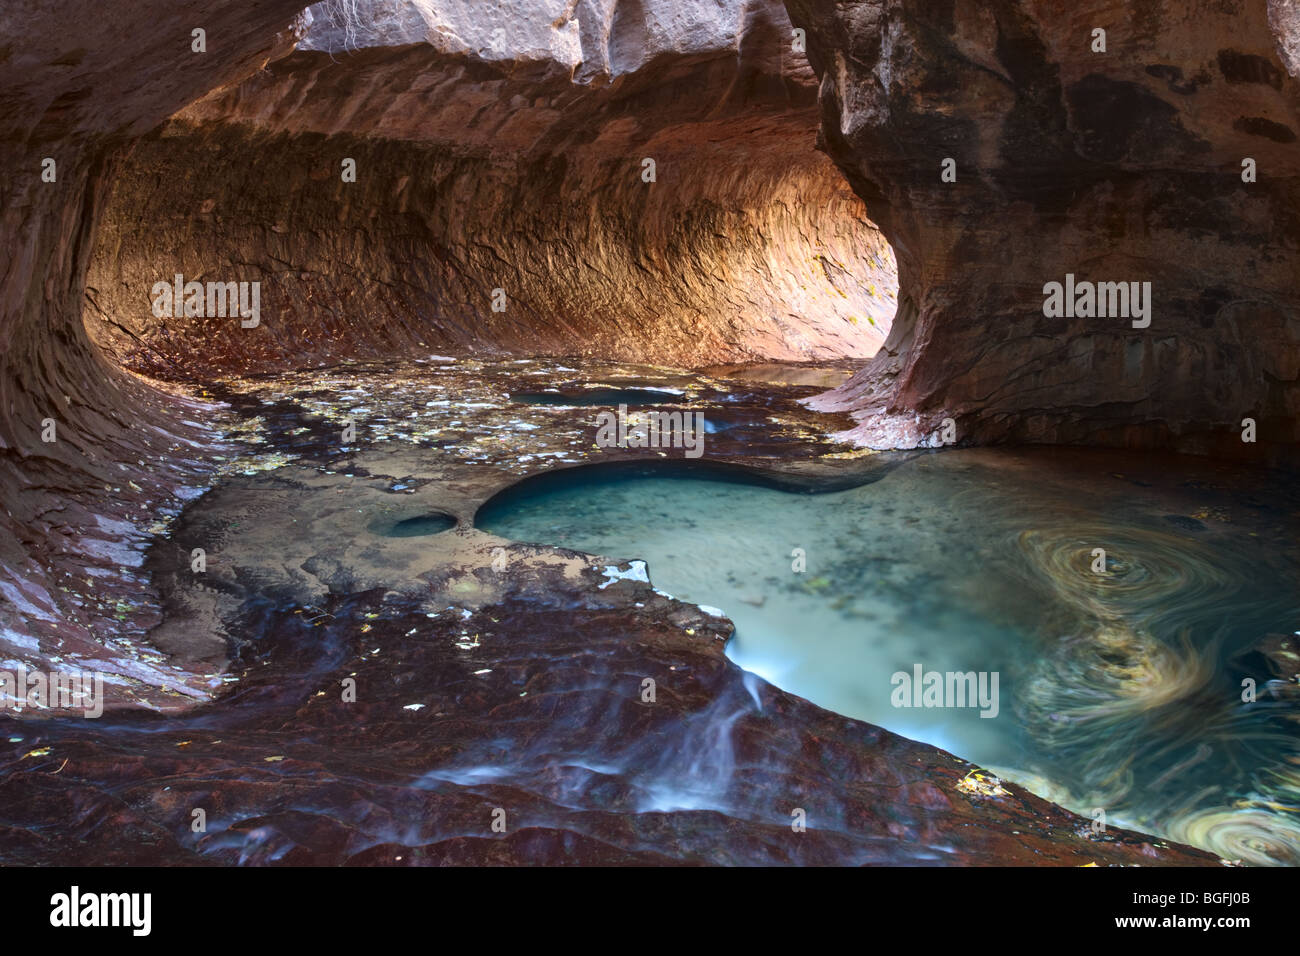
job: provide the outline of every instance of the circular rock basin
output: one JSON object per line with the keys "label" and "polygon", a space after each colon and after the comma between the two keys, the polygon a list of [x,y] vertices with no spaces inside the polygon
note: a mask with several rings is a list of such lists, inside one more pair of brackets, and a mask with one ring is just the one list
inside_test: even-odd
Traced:
{"label": "circular rock basin", "polygon": [[371,523],[368,530],[373,534],[383,537],[414,537],[434,535],[454,528],[458,521],[444,513],[432,512],[411,517],[394,519],[390,517],[381,518]]}
{"label": "circular rock basin", "polygon": [[[683,600],[722,609],[737,627],[726,654],[740,666],[829,709],[957,753],[1086,815],[1101,806],[1108,817],[1143,829],[1259,863],[1300,863],[1300,831],[1285,814],[1300,798],[1295,731],[1300,700],[1275,673],[1294,673],[1268,655],[1300,625],[1297,556],[1260,537],[1294,520],[1285,489],[1207,492],[1191,460],[1159,483],[1144,471],[1140,497],[1120,474],[1139,462],[1119,455],[1071,455],[1056,449],[1042,452],[955,451],[915,458],[870,484],[836,490],[783,488],[759,475],[677,462],[592,465],[529,478],[486,502],[475,517],[476,527],[512,540],[558,546],[614,559],[645,559],[654,585]],[[1209,525],[1185,512],[1231,509],[1236,520]],[[1243,707],[1243,680],[1276,690]]]}

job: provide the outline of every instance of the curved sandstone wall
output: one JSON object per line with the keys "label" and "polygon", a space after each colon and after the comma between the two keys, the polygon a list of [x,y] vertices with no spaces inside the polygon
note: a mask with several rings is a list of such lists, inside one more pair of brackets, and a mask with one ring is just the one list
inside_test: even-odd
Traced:
{"label": "curved sandstone wall", "polygon": [[[120,673],[127,698],[166,707],[209,690],[202,680],[170,668],[139,641],[158,620],[150,583],[140,569],[142,547],[210,472],[211,409],[124,375],[119,366],[193,382],[221,369],[240,370],[443,349],[579,352],[680,363],[752,356],[817,357],[872,354],[893,311],[893,261],[860,201],[814,144],[816,81],[804,57],[791,51],[788,18],[775,0],[704,5],[583,0],[346,3],[347,21],[287,0],[247,4],[138,0],[103,11],[98,4],[16,2],[0,15],[0,162],[14,174],[0,179],[0,215],[9,245],[0,287],[0,658],[50,669],[54,661]],[[265,285],[258,328],[196,316],[160,319],[151,312],[153,285],[179,272],[196,281],[257,281]],[[356,183],[341,182],[341,158],[357,160]],[[656,159],[655,182],[641,179],[645,157]],[[496,288],[507,294],[504,313],[489,307]]]}
{"label": "curved sandstone wall", "polygon": [[[793,21],[808,32],[810,57],[821,79],[822,140],[896,249],[900,273],[900,313],[886,348],[862,373],[820,402],[821,407],[853,410],[861,421],[853,437],[878,448],[930,444],[943,417],[956,419],[958,440],[1074,442],[1292,459],[1300,404],[1300,318],[1296,311],[1300,233],[1300,152],[1297,148],[1296,6],[1280,0],[1153,0],[1149,2],[1002,0],[978,4],[901,0],[826,3],[788,0]],[[1151,282],[1153,304],[1149,327],[1137,329],[1126,318],[1045,317],[1043,287],[1068,275],[1087,281]],[[1257,420],[1259,443],[1241,442],[1241,421]],[[956,182],[941,181],[942,163],[956,160]],[[1243,182],[1245,159],[1255,161],[1256,181]],[[1094,29],[1105,30],[1105,51],[1095,50]]]}
{"label": "curved sandstone wall", "polygon": [[[88,339],[82,320],[85,277],[106,193],[120,168],[115,155],[126,144],[211,88],[237,80],[291,47],[297,2],[267,0],[253,7],[234,1],[144,0],[116,6],[109,24],[99,2],[16,0],[0,9],[0,217],[6,252],[0,266],[0,660],[48,669],[94,667],[121,681],[139,701],[165,703],[199,690],[133,643],[152,623],[147,579],[139,571],[145,529],[165,510],[177,507],[199,468],[192,445],[200,433],[202,409],[142,386],[121,373]],[[211,41],[207,54],[192,51],[192,30],[204,29]]]}
{"label": "curved sandstone wall", "polygon": [[[516,3],[380,5],[355,29],[318,16],[296,53],[192,106],[132,150],[108,207],[89,278],[89,327],[128,365],[155,374],[201,377],[215,367],[254,369],[323,363],[357,355],[394,356],[464,350],[570,354],[687,365],[751,358],[818,359],[874,355],[895,312],[893,255],[841,174],[815,146],[817,83],[777,1],[697,9],[690,5],[560,4],[544,18]],[[260,281],[260,327],[245,330],[238,321],[152,314],[150,290],[179,273],[189,281]],[[355,183],[342,175],[346,158],[355,161]]]}

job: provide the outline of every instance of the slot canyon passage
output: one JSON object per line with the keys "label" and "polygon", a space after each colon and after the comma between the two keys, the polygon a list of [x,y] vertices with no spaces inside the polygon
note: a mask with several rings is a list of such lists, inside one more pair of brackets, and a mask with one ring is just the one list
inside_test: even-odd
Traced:
{"label": "slot canyon passage", "polygon": [[[545,864],[1292,865],[1300,861],[1300,556],[1296,491],[1300,272],[1300,7],[1291,0],[956,0],[349,0],[303,8],[300,0],[10,1],[0,13],[0,204],[6,257],[0,265],[0,690],[5,691],[0,862],[24,864]],[[1049,284],[1070,290],[1053,312]]]}

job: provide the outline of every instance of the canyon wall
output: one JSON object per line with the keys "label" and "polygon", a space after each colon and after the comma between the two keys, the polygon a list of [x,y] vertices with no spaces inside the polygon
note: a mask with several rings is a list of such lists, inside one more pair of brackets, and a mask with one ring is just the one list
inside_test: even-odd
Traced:
{"label": "canyon wall", "polygon": [[[895,248],[900,272],[900,311],[885,349],[849,383],[819,401],[819,407],[852,410],[860,421],[852,436],[877,448],[933,444],[943,418],[954,418],[958,441],[1064,442],[1172,449],[1293,462],[1300,402],[1300,320],[1296,310],[1300,232],[1300,152],[1297,148],[1297,6],[1280,0],[1141,0],[938,2],[934,0],[788,1],[792,21],[808,33],[809,56],[820,78],[822,140]],[[1046,317],[1043,287],[1069,275],[1080,281],[1151,282],[1150,326],[1136,329],[1126,317]],[[1257,421],[1258,443],[1241,441],[1246,418]],[[955,182],[942,180],[944,160],[955,160]],[[1255,182],[1243,182],[1244,160],[1253,160]]]}
{"label": "canyon wall", "polygon": [[[199,469],[191,443],[201,434],[198,408],[142,386],[116,369],[88,339],[82,320],[84,282],[105,196],[120,168],[116,157],[122,146],[213,87],[236,80],[291,48],[298,3],[285,0],[249,3],[146,0],[117,5],[107,18],[100,3],[14,0],[0,11],[0,217],[6,255],[0,262],[0,500],[0,660],[46,668],[96,667],[138,692],[140,701],[175,699],[189,680],[142,652],[134,642],[150,624],[149,585],[139,568],[146,527],[165,509],[178,507],[186,485]],[[206,30],[208,53],[194,52],[194,29]]]}
{"label": "canyon wall", "polygon": [[[160,376],[202,377],[215,368],[252,370],[325,363],[359,355],[399,357],[436,351],[568,354],[686,365],[754,358],[819,359],[874,354],[895,308],[893,255],[842,175],[816,147],[816,81],[779,1],[712,4],[557,3],[373,3],[354,24],[317,12],[296,52],[190,107],[131,151],[109,203],[89,279],[87,323],[104,345],[129,366]],[[177,274],[198,281],[260,281],[261,323],[252,330],[229,318],[153,314],[150,289]]]}

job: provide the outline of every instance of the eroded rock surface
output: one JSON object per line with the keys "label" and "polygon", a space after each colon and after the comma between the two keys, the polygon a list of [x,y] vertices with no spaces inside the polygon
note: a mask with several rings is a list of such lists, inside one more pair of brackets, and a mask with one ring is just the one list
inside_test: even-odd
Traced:
{"label": "eroded rock surface", "polygon": [[[11,727],[0,788],[6,809],[0,855],[7,864],[90,857],[100,864],[424,865],[439,864],[1058,864],[1215,865],[1214,856],[1114,828],[1093,836],[1091,822],[984,774],[955,757],[813,706],[742,672],[722,655],[727,623],[657,594],[646,583],[623,579],[598,592],[599,571],[585,570],[576,579],[601,597],[575,601],[557,582],[475,614],[451,606],[432,613],[370,594],[306,614],[257,618],[266,639],[251,657],[237,696],[177,720],[137,714],[119,720]],[[656,701],[640,698],[646,678],[656,681]],[[193,832],[194,810],[203,810],[206,832]],[[355,701],[342,699],[346,678],[355,682]],[[807,832],[794,829],[797,809],[805,812]]]}
{"label": "eroded rock surface", "polygon": [[[431,362],[403,369],[356,367],[226,383],[255,438],[289,464],[229,479],[186,512],[150,562],[169,603],[164,633],[151,635],[191,663],[236,651],[224,698],[177,715],[114,711],[99,720],[8,721],[0,789],[6,809],[0,855],[11,864],[89,852],[104,864],[895,864],[1216,865],[1212,855],[1113,827],[1105,830],[943,751],[816,707],[741,670],[722,653],[733,626],[720,612],[683,603],[656,589],[644,563],[501,539],[470,525],[482,501],[523,476],[588,461],[641,469],[683,464],[627,449],[591,447],[592,407],[503,402],[506,389],[674,389],[728,428],[710,436],[707,458],[811,489],[878,477],[901,457],[837,451],[817,437],[816,418],[796,403],[811,387],[764,388],[661,370],[609,367],[579,382],[553,364],[517,361],[498,364]],[[419,536],[393,537],[397,524],[437,512],[459,524]],[[187,550],[204,544],[208,567],[194,574]],[[358,429],[354,445],[340,444],[340,425],[350,419]],[[206,629],[230,641],[197,642]]]}
{"label": "eroded rock surface", "polygon": [[[89,341],[82,320],[85,278],[106,191],[119,166],[114,158],[124,145],[214,86],[235,81],[291,47],[298,3],[274,0],[256,5],[158,0],[114,5],[107,25],[103,3],[56,3],[19,0],[0,11],[0,180],[0,224],[8,253],[0,266],[0,524],[0,659],[48,670],[87,667],[106,671],[144,701],[207,692],[128,642],[157,620],[150,586],[138,569],[149,528],[189,496],[205,468],[196,449],[214,436],[204,426],[214,412],[202,403],[146,388],[122,373]],[[192,52],[192,29],[205,28],[211,40],[209,53]]]}
{"label": "eroded rock surface", "polygon": [[[944,417],[956,418],[960,439],[1109,444],[1292,459],[1300,404],[1300,318],[1296,313],[1300,199],[1294,5],[1257,0],[1127,3],[1096,0],[1068,5],[1016,0],[971,5],[905,0],[824,3],[788,0],[793,22],[809,31],[809,56],[821,77],[822,139],[894,246],[900,266],[900,310],[887,347],[855,380],[823,399],[822,407],[854,410],[861,422],[854,437],[878,448],[927,444]],[[1045,318],[1043,286],[1069,274],[1091,281],[1152,282],[1154,302],[1149,328],[1138,330],[1123,318]],[[1261,443],[1242,444],[1241,421],[1257,419]],[[956,183],[941,182],[941,163],[956,160]],[[1242,182],[1245,158],[1256,161],[1257,182]],[[1093,29],[1105,29],[1106,52],[1093,52]]]}
{"label": "eroded rock surface", "polygon": [[[900,1],[789,6],[810,32],[813,72],[790,47],[790,21],[775,3],[372,1],[351,22],[303,18],[296,2],[66,4],[19,1],[0,15],[1,216],[10,247],[0,280],[0,651],[6,663],[95,668],[116,675],[109,720],[13,721],[4,778],[6,861],[39,862],[94,851],[97,862],[896,862],[1213,863],[1212,857],[1114,829],[1097,839],[1085,822],[934,749],[829,713],[744,675],[721,655],[728,622],[656,593],[629,568],[610,578],[584,556],[509,545],[531,576],[485,586],[498,541],[468,532],[440,564],[412,545],[356,552],[364,528],[345,525],[346,547],[295,551],[283,568],[220,562],[254,546],[216,547],[208,592],[178,595],[185,550],[168,567],[138,568],[146,541],[235,454],[215,440],[216,407],[124,376],[117,364],[193,385],[214,376],[372,356],[506,350],[696,363],[871,354],[894,309],[890,252],[868,214],[898,246],[906,293],[888,355],[826,402],[865,415],[855,438],[888,445],[918,445],[941,413],[958,417],[964,438],[1082,441],[1215,449],[1241,415],[1255,413],[1267,444],[1295,440],[1294,13],[1287,3],[1087,4],[1068,15],[1027,0],[966,9]],[[1058,326],[1040,318],[1040,286],[1070,270],[1094,279],[1152,280],[1159,291],[1152,327],[1140,335],[1087,320]],[[349,505],[350,481],[291,468],[218,491],[208,516],[312,520],[322,483]],[[178,273],[191,280],[263,282],[261,324],[151,313],[152,286]],[[181,612],[150,638],[168,642],[170,661],[140,640],[158,621],[158,579]],[[1097,19],[1111,31],[1106,70],[1088,60],[1086,33]],[[664,690],[658,710],[638,702],[639,681],[652,674]],[[233,696],[177,714],[237,675]],[[817,116],[839,170],[810,148]],[[808,414],[794,443],[826,452]],[[959,183],[940,189],[937,164],[956,157]],[[1258,161],[1260,182],[1240,184],[1240,153]],[[447,478],[418,461],[396,481]],[[507,808],[508,834],[489,835],[495,807]],[[792,808],[809,810],[809,834],[790,830]],[[196,806],[210,814],[207,836],[190,829]],[[362,693],[345,705],[338,692],[349,677]],[[356,183],[339,178],[343,158],[357,161]],[[236,674],[220,674],[230,650],[242,652]],[[395,492],[366,486],[363,505]],[[123,703],[174,712],[123,714]],[[213,527],[238,538],[240,518]]]}
{"label": "eroded rock surface", "polygon": [[[816,82],[779,2],[710,4],[513,2],[377,5],[355,30],[318,16],[298,50],[239,85],[213,93],[136,147],[114,192],[90,277],[88,321],[110,348],[134,367],[159,375],[298,366],[356,355],[393,356],[424,350],[500,350],[686,364],[764,357],[795,360],[873,355],[894,312],[893,256],[844,178],[815,146]],[[261,328],[243,330],[238,322],[152,315],[150,289],[178,272],[191,279],[262,282]],[[343,181],[343,160],[356,162],[355,182]]]}
{"label": "eroded rock surface", "polygon": [[[813,81],[805,60],[780,53],[780,5],[720,6],[704,17],[653,4],[643,24],[610,4],[540,9],[524,4],[363,3],[348,24],[306,15],[298,4],[282,0],[257,6],[137,3],[112,15],[113,29],[88,5],[7,7],[0,60],[1,160],[15,174],[0,184],[0,211],[11,246],[0,290],[0,437],[5,505],[0,552],[0,650],[13,662],[114,667],[142,700],[168,707],[171,694],[207,692],[133,643],[104,648],[123,635],[135,642],[157,621],[153,589],[138,567],[145,542],[210,476],[215,409],[119,374],[116,364],[191,382],[222,368],[299,365],[358,354],[397,355],[413,347],[499,348],[730,359],[747,354],[870,354],[893,307],[885,246],[832,166],[812,150]],[[196,319],[161,322],[151,314],[153,283],[179,272],[198,280],[262,281],[265,319],[257,330]],[[136,139],[213,89],[212,98],[143,143]],[[772,144],[801,141],[793,169],[769,157]],[[809,198],[829,213],[824,242],[808,244],[824,222],[801,211]],[[655,146],[655,183],[641,181],[641,146]],[[359,162],[356,184],[338,180],[342,154]],[[509,298],[504,314],[489,309],[497,287]],[[864,292],[858,280],[876,269],[881,280]]]}

